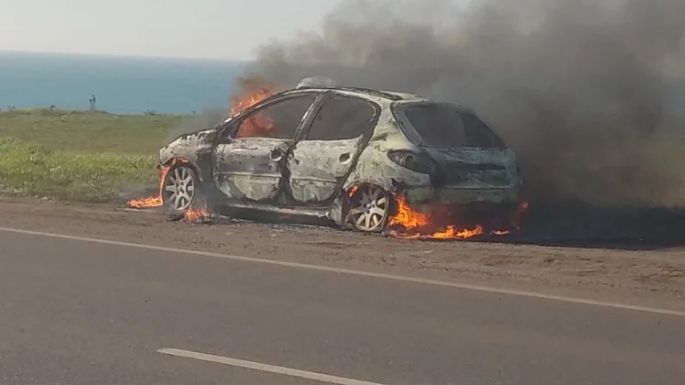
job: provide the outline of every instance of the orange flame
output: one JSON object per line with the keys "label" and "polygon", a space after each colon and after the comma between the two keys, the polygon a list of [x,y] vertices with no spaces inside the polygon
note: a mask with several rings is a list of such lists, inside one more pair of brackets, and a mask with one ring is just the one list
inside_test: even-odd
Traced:
{"label": "orange flame", "polygon": [[[461,228],[456,225],[450,225],[441,230],[435,231],[427,229],[432,222],[429,214],[416,211],[410,206],[403,195],[396,195],[394,199],[396,204],[396,213],[389,219],[388,226],[393,229],[390,234],[395,237],[405,239],[457,239],[462,240],[480,236],[486,234],[485,228],[481,225],[477,225],[472,228]],[[510,232],[506,230],[498,230],[490,233],[492,235],[496,235],[500,236],[509,234]]]}
{"label": "orange flame", "polygon": [[354,185],[350,187],[347,192],[348,197],[352,198],[356,193],[359,189],[359,187],[358,185]]}
{"label": "orange flame", "polygon": [[[234,117],[249,108],[268,98],[274,94],[274,88],[270,85],[263,85],[263,86],[251,88],[232,98],[230,110],[230,116]],[[271,131],[274,126],[273,122],[269,117],[258,112],[248,117],[242,122],[236,135],[238,137],[253,137],[263,135]]]}
{"label": "orange flame", "polygon": [[164,166],[160,169],[159,182],[159,190],[158,195],[141,199],[132,199],[127,202],[128,206],[131,208],[137,209],[154,208],[163,206],[163,200],[162,196],[164,185],[164,181],[167,175],[171,168],[170,166]]}
{"label": "orange flame", "polygon": [[[160,207],[164,205],[163,199],[164,183],[167,175],[172,168],[174,166],[178,164],[189,164],[189,161],[183,158],[176,158],[167,165],[162,167],[160,170],[159,181],[159,195],[146,198],[129,200],[127,203],[129,207],[137,209],[152,208]],[[183,213],[183,220],[189,222],[197,222],[206,220],[212,217],[206,206],[202,208],[190,208]]]}
{"label": "orange flame", "polygon": [[408,230],[413,230],[425,226],[429,223],[428,215],[416,211],[410,207],[403,195],[396,195],[395,200],[397,210],[396,214],[389,219],[388,225],[392,227],[395,226],[401,227]]}
{"label": "orange flame", "polygon": [[187,222],[200,222],[206,220],[210,218],[210,214],[206,207],[204,208],[195,209],[191,208],[185,212],[183,220]]}
{"label": "orange flame", "polygon": [[247,90],[238,95],[232,96],[230,111],[230,116],[233,117],[239,114],[249,108],[266,99],[274,94],[273,86],[268,85]]}
{"label": "orange flame", "polygon": [[445,231],[432,233],[431,237],[437,239],[466,239],[475,237],[484,234],[484,229],[481,225],[477,225],[474,229],[466,229],[460,230],[455,226],[448,226]]}
{"label": "orange flame", "polygon": [[176,158],[167,165],[161,167],[159,175],[159,182],[158,195],[141,199],[132,199],[127,202],[127,205],[131,208],[137,209],[154,208],[162,207],[164,203],[163,200],[163,192],[165,179],[171,168],[177,164],[187,164],[190,162],[183,158]]}

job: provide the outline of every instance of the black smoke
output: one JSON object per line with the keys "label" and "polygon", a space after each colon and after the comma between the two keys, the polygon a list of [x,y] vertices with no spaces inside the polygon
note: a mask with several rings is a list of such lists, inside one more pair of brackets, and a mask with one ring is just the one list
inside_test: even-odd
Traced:
{"label": "black smoke", "polygon": [[263,78],[284,87],[292,87],[302,78],[314,75],[328,76],[340,84],[412,92],[436,99],[453,101],[475,108],[518,154],[531,196],[539,200],[574,200],[606,204],[685,205],[685,71],[685,0],[477,0],[455,2],[447,0],[347,0],[326,17],[321,33],[304,33],[297,39],[272,43],[259,50],[258,59],[245,75]]}

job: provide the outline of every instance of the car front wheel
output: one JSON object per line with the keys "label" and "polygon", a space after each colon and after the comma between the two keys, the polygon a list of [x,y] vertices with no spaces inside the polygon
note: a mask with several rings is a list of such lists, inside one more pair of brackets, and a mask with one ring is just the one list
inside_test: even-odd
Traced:
{"label": "car front wheel", "polygon": [[195,198],[198,185],[198,179],[194,170],[188,166],[181,165],[172,167],[165,176],[163,190],[163,204],[180,212],[184,211],[190,208]]}

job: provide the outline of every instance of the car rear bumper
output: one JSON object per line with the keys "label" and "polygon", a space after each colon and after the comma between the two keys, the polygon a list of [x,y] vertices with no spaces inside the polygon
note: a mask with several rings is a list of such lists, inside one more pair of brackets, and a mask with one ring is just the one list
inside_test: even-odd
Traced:
{"label": "car rear bumper", "polygon": [[495,188],[464,188],[448,187],[436,188],[428,186],[424,187],[411,187],[406,190],[406,195],[407,199],[410,204],[436,203],[449,204],[462,204],[483,203],[500,204],[517,203],[519,196],[519,187]]}

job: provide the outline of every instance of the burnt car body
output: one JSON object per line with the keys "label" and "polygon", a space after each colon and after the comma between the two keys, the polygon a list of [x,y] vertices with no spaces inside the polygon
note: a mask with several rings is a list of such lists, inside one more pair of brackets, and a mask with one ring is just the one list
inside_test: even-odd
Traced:
{"label": "burnt car body", "polygon": [[177,210],[187,210],[201,189],[215,205],[312,216],[329,219],[340,225],[363,231],[381,231],[393,210],[392,197],[402,193],[410,204],[438,203],[468,205],[477,204],[501,207],[516,206],[521,182],[514,154],[473,111],[454,104],[435,102],[413,95],[352,88],[301,88],[280,93],[262,101],[228,120],[217,128],[181,136],[160,151],[161,165],[172,165],[163,182],[163,201]]}

